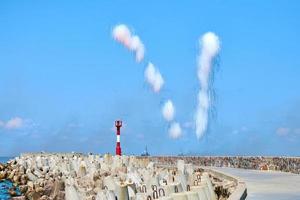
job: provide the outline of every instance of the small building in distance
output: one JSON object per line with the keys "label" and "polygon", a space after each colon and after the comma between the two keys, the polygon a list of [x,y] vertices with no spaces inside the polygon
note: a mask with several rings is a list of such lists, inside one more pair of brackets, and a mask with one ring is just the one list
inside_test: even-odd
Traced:
{"label": "small building in distance", "polygon": [[146,157],[151,155],[148,153],[147,146],[146,145],[144,152],[140,155]]}

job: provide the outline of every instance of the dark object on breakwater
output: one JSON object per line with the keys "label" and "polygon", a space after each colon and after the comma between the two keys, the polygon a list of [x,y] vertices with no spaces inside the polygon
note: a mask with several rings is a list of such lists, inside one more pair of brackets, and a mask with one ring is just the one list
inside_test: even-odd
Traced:
{"label": "dark object on breakwater", "polygon": [[7,200],[11,199],[12,196],[17,196],[21,195],[21,193],[19,189],[20,188],[15,187],[11,181],[7,180],[0,180],[0,200]]}
{"label": "dark object on breakwater", "polygon": [[225,188],[222,186],[216,186],[215,188],[215,192],[217,195],[218,199],[225,199],[229,198],[230,194],[227,188]]}

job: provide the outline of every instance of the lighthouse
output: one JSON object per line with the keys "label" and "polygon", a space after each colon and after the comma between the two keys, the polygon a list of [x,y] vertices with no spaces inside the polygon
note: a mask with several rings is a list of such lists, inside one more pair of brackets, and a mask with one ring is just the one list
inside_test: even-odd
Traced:
{"label": "lighthouse", "polygon": [[120,129],[122,126],[122,122],[121,120],[117,120],[116,122],[115,120],[115,126],[117,130],[116,135],[117,135],[116,148],[116,155],[117,155],[121,156],[121,152],[120,139]]}

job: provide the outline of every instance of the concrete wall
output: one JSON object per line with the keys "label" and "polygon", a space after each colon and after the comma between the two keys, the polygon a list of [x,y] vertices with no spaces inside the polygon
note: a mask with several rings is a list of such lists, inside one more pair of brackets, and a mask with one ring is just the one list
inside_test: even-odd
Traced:
{"label": "concrete wall", "polygon": [[150,160],[156,163],[160,166],[167,167],[171,167],[176,165],[177,160],[181,159],[186,161],[184,162],[188,163],[192,163],[196,166],[203,169],[211,174],[217,178],[222,180],[224,179],[235,182],[237,186],[236,187],[234,191],[227,200],[245,200],[247,196],[247,189],[246,185],[244,181],[238,177],[218,171],[219,170],[209,168],[202,165],[199,166],[199,160],[203,159],[203,157],[149,157]]}
{"label": "concrete wall", "polygon": [[204,166],[205,171],[207,171],[215,176],[220,179],[225,179],[236,182],[237,185],[235,190],[230,196],[228,199],[229,200],[245,200],[247,196],[247,189],[246,185],[244,181],[238,177],[236,177],[232,175],[227,174],[223,172],[221,172],[215,169],[205,168]]}

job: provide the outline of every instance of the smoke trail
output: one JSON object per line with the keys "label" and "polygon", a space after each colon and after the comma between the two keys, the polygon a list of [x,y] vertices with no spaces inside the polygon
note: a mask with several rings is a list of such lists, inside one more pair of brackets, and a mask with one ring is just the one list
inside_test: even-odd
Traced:
{"label": "smoke trail", "polygon": [[220,49],[220,44],[218,36],[211,32],[207,32],[209,33],[205,33],[199,41],[201,48],[201,53],[198,58],[198,80],[199,78],[201,88],[198,95],[198,104],[195,117],[196,125],[196,135],[198,139],[202,137],[205,132],[206,132],[208,124],[208,118],[209,118],[208,114],[211,104],[211,82],[212,84],[211,77],[211,73],[215,56],[217,55]]}
{"label": "smoke trail", "polygon": [[137,35],[133,35],[129,29],[125,24],[119,24],[114,27],[112,33],[114,39],[122,44],[127,48],[130,50],[135,52],[137,62],[141,62],[142,61],[144,57],[145,49],[144,45],[140,39]]}
{"label": "smoke trail", "polygon": [[146,80],[151,86],[154,92],[159,92],[161,89],[164,83],[164,80],[158,69],[156,69],[154,65],[150,62],[149,61],[148,65],[145,70],[145,76]]}
{"label": "smoke trail", "polygon": [[[120,24],[115,26],[112,32],[113,38],[122,44],[131,51],[135,52],[136,60],[137,62],[141,62],[144,57],[145,49],[144,45],[138,36],[133,34],[125,24]],[[149,62],[146,68],[144,73],[146,81],[149,83],[154,92],[158,93],[161,89],[164,84],[164,80],[158,69],[150,62]],[[167,100],[164,105],[162,109],[162,113],[165,120],[169,122],[173,121],[175,114],[175,109],[173,104],[171,100]],[[182,130],[180,124],[177,122],[172,122],[169,128],[169,136],[174,139],[179,138],[182,134]]]}
{"label": "smoke trail", "polygon": [[164,105],[162,109],[162,113],[164,118],[165,118],[165,120],[169,122],[173,120],[174,118],[175,113],[175,109],[173,104],[171,100],[167,100]]}
{"label": "smoke trail", "polygon": [[169,136],[173,139],[177,139],[182,136],[182,130],[180,124],[176,122],[173,122],[170,127],[169,130]]}

